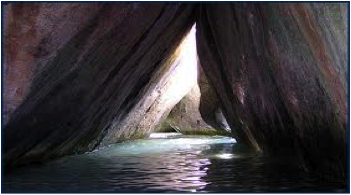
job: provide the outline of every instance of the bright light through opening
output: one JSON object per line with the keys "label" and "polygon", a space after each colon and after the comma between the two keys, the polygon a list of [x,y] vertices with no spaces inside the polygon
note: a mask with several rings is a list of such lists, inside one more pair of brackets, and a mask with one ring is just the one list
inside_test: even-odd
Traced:
{"label": "bright light through opening", "polygon": [[195,33],[196,31],[195,24],[190,31],[186,36],[178,48],[176,52],[178,55],[176,62],[175,61],[176,66],[172,69],[171,80],[168,87],[167,91],[165,92],[167,101],[172,102],[177,102],[193,88],[197,83],[198,72],[197,63],[197,59],[196,38]]}
{"label": "bright light through opening", "polygon": [[233,158],[233,154],[225,153],[216,155],[218,158],[225,159],[229,159]]}

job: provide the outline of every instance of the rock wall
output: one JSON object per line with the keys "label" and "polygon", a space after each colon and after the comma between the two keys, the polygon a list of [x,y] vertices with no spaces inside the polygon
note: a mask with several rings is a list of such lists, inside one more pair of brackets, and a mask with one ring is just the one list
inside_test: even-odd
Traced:
{"label": "rock wall", "polygon": [[201,4],[199,9],[197,23],[197,44],[200,61],[205,73],[219,95],[224,113],[232,129],[237,132],[240,141],[252,146],[258,150],[277,155],[293,155],[311,170],[329,178],[345,179],[346,167],[346,119],[347,113],[346,92],[347,88],[346,83],[347,67],[346,26],[347,4],[330,3],[293,4],[289,3],[279,4],[260,4],[252,3],[226,4]]}
{"label": "rock wall", "polygon": [[[174,52],[182,39],[194,23],[193,10],[194,4],[169,4],[157,3],[147,4],[131,3],[119,4],[102,3],[98,5],[92,4],[16,4],[6,4],[5,34],[7,43],[5,47],[6,53],[5,65],[8,76],[5,83],[6,104],[8,104],[7,113],[12,113],[7,124],[4,136],[5,165],[14,165],[35,162],[72,153],[88,151],[97,146],[106,134],[110,133],[111,126],[126,115],[141,98],[141,93],[151,80],[153,75],[161,68],[165,59]],[[16,44],[12,44],[11,40],[15,40]],[[19,98],[13,100],[14,95]]]}

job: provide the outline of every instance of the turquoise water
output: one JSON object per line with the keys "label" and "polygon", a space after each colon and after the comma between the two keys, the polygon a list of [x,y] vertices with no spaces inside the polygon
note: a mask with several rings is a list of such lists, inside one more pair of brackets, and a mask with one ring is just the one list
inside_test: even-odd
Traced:
{"label": "turquoise water", "polygon": [[342,190],[337,183],[322,181],[318,178],[304,172],[290,160],[284,159],[269,158],[249,150],[239,145],[232,138],[216,136],[212,137],[200,136],[185,136],[177,134],[153,134],[151,139],[131,141],[113,145],[85,154],[66,157],[42,165],[21,168],[5,176],[2,181],[2,192],[9,192],[133,192],[258,192],[322,192],[326,191],[333,192]]}

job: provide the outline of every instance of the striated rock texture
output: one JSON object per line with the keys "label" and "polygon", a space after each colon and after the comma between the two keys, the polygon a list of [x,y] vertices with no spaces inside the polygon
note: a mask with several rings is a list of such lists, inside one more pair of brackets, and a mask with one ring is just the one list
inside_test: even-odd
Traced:
{"label": "striated rock texture", "polygon": [[311,4],[269,4],[242,3],[238,4],[200,4],[197,21],[197,45],[199,58],[205,73],[219,96],[225,116],[232,130],[236,131],[241,141],[255,148],[272,154],[285,155],[295,155],[300,160],[312,171],[328,178],[344,180],[346,176],[346,123],[347,109],[346,96],[347,54],[346,19],[347,4],[330,3],[326,4],[319,3]]}
{"label": "striated rock texture", "polygon": [[112,125],[129,113],[133,106],[141,100],[143,90],[161,67],[163,61],[171,54],[194,23],[193,10],[194,4],[164,4],[160,3],[144,4],[133,3],[119,4],[102,3],[98,5],[92,4],[6,4],[6,29],[5,64],[7,77],[5,83],[6,93],[7,114],[12,113],[6,127],[4,139],[5,165],[25,164],[34,161],[39,161],[58,156],[91,150],[99,144],[105,135],[109,133]]}

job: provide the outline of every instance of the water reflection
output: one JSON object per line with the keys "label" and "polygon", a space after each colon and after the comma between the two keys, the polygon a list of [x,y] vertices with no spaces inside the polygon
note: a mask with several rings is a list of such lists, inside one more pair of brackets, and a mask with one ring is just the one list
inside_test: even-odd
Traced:
{"label": "water reflection", "polygon": [[[232,154],[227,153],[228,147],[218,144],[211,146],[211,150],[221,151],[222,152],[216,155],[217,158],[210,158],[210,165],[206,175],[202,179],[205,181],[210,182],[203,190],[211,192],[216,192],[219,188],[223,192],[293,192],[328,192],[345,191],[345,187],[344,187],[338,183],[334,183],[330,181],[324,181],[319,178],[304,171],[303,170],[292,157],[273,158],[256,153],[240,145],[236,144],[232,145]],[[203,151],[207,152],[211,153],[211,151]]]}
{"label": "water reflection", "polygon": [[[202,178],[207,175],[208,167],[211,163],[209,158],[201,153],[211,149],[210,144],[231,144],[235,143],[235,140],[225,137],[207,137],[195,136],[179,137],[179,135],[170,134],[167,136],[159,134],[159,135],[150,136],[154,138],[156,137],[159,139],[153,139],[136,142],[128,142],[121,144],[117,147],[102,150],[89,154],[98,158],[116,159],[116,163],[112,164],[121,164],[118,162],[128,162],[128,167],[135,165],[134,169],[127,170],[128,173],[134,171],[148,174],[147,183],[143,183],[144,181],[139,180],[138,183],[147,187],[143,190],[150,191],[182,191],[195,192],[204,189],[209,182],[205,182]],[[128,185],[130,185],[132,181],[127,181]],[[174,139],[169,139],[169,135]],[[109,169],[117,169],[112,167]],[[137,159],[135,155],[139,156]]]}
{"label": "water reflection", "polygon": [[333,190],[338,189],[337,184],[325,183],[303,172],[289,160],[288,162],[280,159],[267,158],[256,154],[237,144],[232,139],[223,137],[196,137],[175,135],[170,138],[165,137],[161,138],[128,142],[101,149],[88,154],[66,157],[46,164],[42,166],[23,168],[5,177],[3,181],[3,192],[10,192],[132,192],[215,192],[268,191],[308,191]]}

